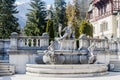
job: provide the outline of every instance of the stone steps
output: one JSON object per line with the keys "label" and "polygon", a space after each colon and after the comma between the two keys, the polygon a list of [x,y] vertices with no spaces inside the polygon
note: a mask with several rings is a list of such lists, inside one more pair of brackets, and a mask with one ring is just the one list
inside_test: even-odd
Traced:
{"label": "stone steps", "polygon": [[110,71],[116,72],[120,72],[120,60],[114,60],[110,61]]}
{"label": "stone steps", "polygon": [[9,60],[0,60],[0,63],[9,63]]}
{"label": "stone steps", "polygon": [[108,70],[107,66],[102,64],[92,64],[78,65],[43,65],[31,64],[27,64],[26,67],[26,74],[29,75],[37,76],[52,77],[78,77],[93,76],[99,76],[107,74],[107,70]]}
{"label": "stone steps", "polygon": [[0,76],[6,76],[13,75],[13,73],[11,72],[7,73],[0,73]]}
{"label": "stone steps", "polygon": [[7,60],[0,60],[0,76],[7,76],[11,75],[15,73],[14,70],[15,69],[14,65],[9,64]]}

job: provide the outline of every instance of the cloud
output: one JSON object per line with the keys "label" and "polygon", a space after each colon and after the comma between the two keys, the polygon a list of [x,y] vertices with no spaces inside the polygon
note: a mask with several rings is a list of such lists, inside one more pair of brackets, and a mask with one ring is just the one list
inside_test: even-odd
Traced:
{"label": "cloud", "polygon": [[49,10],[51,6],[52,5],[47,5],[46,9],[47,8]]}
{"label": "cloud", "polygon": [[18,5],[24,4],[26,2],[22,2],[16,1],[15,4]]}

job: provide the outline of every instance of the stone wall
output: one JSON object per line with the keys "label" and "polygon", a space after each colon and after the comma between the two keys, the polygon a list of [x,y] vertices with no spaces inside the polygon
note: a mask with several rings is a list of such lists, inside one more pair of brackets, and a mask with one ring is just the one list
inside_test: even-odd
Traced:
{"label": "stone wall", "polygon": [[[76,63],[74,64],[78,63],[79,55],[79,54],[83,53],[81,51],[82,49],[84,53],[84,50],[88,49],[91,44],[92,46],[92,43],[96,42],[94,52],[93,52],[97,59],[96,63],[101,64],[106,64],[108,65],[110,61],[115,59],[119,59],[120,44],[119,40],[115,41],[113,40],[109,40],[105,38],[99,39],[91,39],[84,36],[81,36],[80,38],[76,40],[77,39],[71,40],[63,40],[59,42],[63,44],[56,48],[61,48],[55,50],[55,54],[65,54],[65,59],[67,59],[66,63],[71,64],[70,61]],[[16,67],[15,72],[18,73],[25,73],[26,69],[25,71],[26,64],[36,64],[36,58],[39,59],[40,62],[37,62],[43,64],[42,57],[43,59],[44,51],[48,49],[47,48],[49,45],[49,36],[45,33],[41,36],[18,36],[17,33],[12,33],[10,41],[10,47],[8,51],[9,55],[9,60],[10,64],[14,64]],[[78,41],[79,39],[79,48],[76,47],[76,41]],[[75,54],[75,56],[70,56],[71,54]],[[67,42],[67,46],[66,44]],[[61,56],[60,58],[62,58]],[[72,59],[73,57],[73,61]]]}
{"label": "stone wall", "polygon": [[0,60],[8,60],[9,59],[8,56],[7,50],[9,50],[10,43],[10,39],[0,39]]}
{"label": "stone wall", "polygon": [[49,45],[49,36],[45,33],[41,36],[35,36],[37,37],[33,36],[17,36],[19,35],[15,32],[11,34],[10,45],[10,47],[8,51],[9,55],[9,62],[10,64],[14,64],[15,66],[15,72],[20,74],[20,73],[22,74],[26,72],[26,64],[35,64],[36,62],[35,63],[35,59],[37,56],[37,50],[46,50]]}

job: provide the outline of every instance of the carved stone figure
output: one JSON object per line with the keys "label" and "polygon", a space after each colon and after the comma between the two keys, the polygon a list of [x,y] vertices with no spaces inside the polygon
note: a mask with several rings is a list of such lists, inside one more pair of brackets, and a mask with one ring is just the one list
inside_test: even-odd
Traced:
{"label": "carved stone figure", "polygon": [[96,42],[93,42],[88,48],[88,49],[90,53],[89,62],[87,63],[91,64],[95,62],[96,58],[93,52],[94,52],[94,51],[96,47]]}
{"label": "carved stone figure", "polygon": [[43,57],[43,61],[46,63],[54,63],[55,56],[54,53],[54,42],[52,40],[51,43],[49,47],[48,46],[48,50],[44,51],[45,55]]}
{"label": "carved stone figure", "polygon": [[62,30],[62,24],[59,23],[59,27],[58,30],[60,39],[62,36],[61,34]]}
{"label": "carved stone figure", "polygon": [[55,42],[51,41],[51,43],[49,47],[48,46],[48,50],[44,51],[45,56],[44,54],[43,58],[43,62],[47,64],[60,64],[64,63],[65,59],[66,58],[62,55],[59,55],[55,54],[54,49],[55,51]]}
{"label": "carved stone figure", "polygon": [[[62,31],[61,29],[60,31],[61,27],[60,25],[59,30],[60,39],[57,40],[60,40],[67,38],[70,38],[72,33],[72,28],[71,30],[72,24],[70,22],[67,27],[65,27]],[[61,36],[61,32],[65,32],[63,36]]]}

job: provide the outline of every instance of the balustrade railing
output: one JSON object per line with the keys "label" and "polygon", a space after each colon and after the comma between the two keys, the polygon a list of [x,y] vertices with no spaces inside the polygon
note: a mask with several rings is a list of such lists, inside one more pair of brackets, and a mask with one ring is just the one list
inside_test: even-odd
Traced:
{"label": "balustrade railing", "polygon": [[19,50],[21,48],[29,48],[27,49],[32,48],[37,48],[35,49],[39,48],[39,49],[44,47],[48,47],[49,45],[49,37],[35,36],[19,36],[18,39],[18,46]]}
{"label": "balustrade railing", "polygon": [[[40,50],[42,49],[46,50],[48,48],[49,44],[49,36],[47,36],[47,34],[42,35],[44,36],[18,36],[17,33],[13,33],[10,40],[10,49],[13,50],[19,50],[17,49],[24,50],[30,50],[28,49],[32,50],[36,49],[34,50]],[[85,39],[83,36],[83,40],[81,37],[79,40],[79,47],[78,49],[83,48],[87,46],[87,48],[94,43],[95,49],[96,50],[100,50],[98,51],[103,50],[116,51],[120,51],[120,39],[118,39],[115,41],[116,40],[102,39],[90,39],[86,37]],[[63,43],[59,45],[62,46],[57,50],[75,50],[77,49],[76,46],[77,45],[76,42],[78,40],[64,40],[60,42]]]}
{"label": "balustrade railing", "polygon": [[40,49],[38,50],[43,49],[47,49],[47,48],[49,45],[49,36],[46,34],[45,33],[41,36],[18,36],[18,34],[17,33],[13,33],[12,32],[11,37],[10,41],[11,39],[10,45],[10,49],[13,50],[21,49],[22,50],[28,49],[32,50],[36,49],[34,50]]}
{"label": "balustrade railing", "polygon": [[97,50],[105,50],[109,48],[108,41],[107,39],[90,39],[90,44],[91,46],[94,42],[95,48]]}

